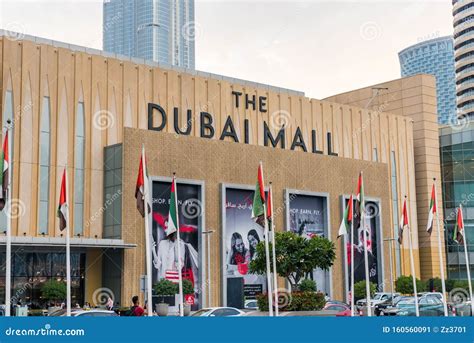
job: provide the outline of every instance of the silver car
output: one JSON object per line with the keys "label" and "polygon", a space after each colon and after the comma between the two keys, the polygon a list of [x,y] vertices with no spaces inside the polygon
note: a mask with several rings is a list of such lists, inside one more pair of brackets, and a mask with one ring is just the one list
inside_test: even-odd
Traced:
{"label": "silver car", "polygon": [[233,317],[240,316],[244,315],[244,312],[236,308],[230,307],[214,307],[210,308],[204,308],[199,310],[192,314],[192,316],[199,317]]}
{"label": "silver car", "polygon": [[[113,311],[104,310],[98,309],[85,310],[79,309],[72,309],[71,312],[71,317],[112,317],[119,316]],[[60,317],[67,316],[67,311],[64,309],[62,309],[57,311],[50,314],[49,316],[56,317],[56,316]]]}

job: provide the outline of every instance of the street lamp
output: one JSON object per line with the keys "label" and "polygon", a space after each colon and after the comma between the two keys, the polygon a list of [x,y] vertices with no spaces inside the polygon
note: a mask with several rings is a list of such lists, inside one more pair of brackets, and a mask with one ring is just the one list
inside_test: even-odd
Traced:
{"label": "street lamp", "polygon": [[160,26],[159,24],[155,23],[149,23],[147,24],[143,24],[138,26],[136,31],[135,38],[135,56],[138,57],[139,57],[138,52],[138,39],[140,31],[141,31],[146,28],[151,27],[155,27],[159,28]]}
{"label": "street lamp", "polygon": [[206,231],[202,231],[202,235],[205,235],[207,239],[206,241],[207,255],[207,284],[208,297],[207,304],[209,308],[211,305],[211,270],[210,263],[211,257],[210,250],[211,252],[210,241],[210,236],[216,231],[212,230],[208,230]]}

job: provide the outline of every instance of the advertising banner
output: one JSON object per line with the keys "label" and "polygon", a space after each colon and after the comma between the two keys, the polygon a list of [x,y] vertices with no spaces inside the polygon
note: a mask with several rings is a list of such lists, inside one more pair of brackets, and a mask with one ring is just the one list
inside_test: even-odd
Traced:
{"label": "advertising banner", "polygon": [[248,266],[250,261],[256,257],[256,247],[258,243],[264,239],[264,229],[251,218],[254,191],[241,189],[229,188],[225,188],[225,204],[224,247],[224,270],[227,293],[227,306],[243,307],[250,301],[255,299],[256,295],[266,291],[266,281],[265,276],[261,275],[248,274]]}
{"label": "advertising banner", "polygon": [[[369,272],[370,281],[378,285],[383,281],[379,271],[379,246],[378,242],[379,224],[379,207],[377,202],[371,201],[365,201],[366,208],[365,212],[366,214],[363,225],[360,225],[360,219],[357,215],[357,210],[354,214],[354,278],[355,282],[365,280],[364,243],[364,236],[368,238],[367,243],[368,250]],[[350,237],[347,237],[346,243],[347,255],[347,260],[348,270],[350,271],[351,252]],[[345,200],[345,207],[346,205],[348,200]],[[350,274],[348,280],[350,285]],[[355,207],[355,201],[354,199],[354,209]]]}
{"label": "advertising banner", "polygon": [[[201,200],[201,186],[192,184],[177,183],[178,208],[179,224],[180,228],[182,275],[183,280],[188,280],[193,284],[194,290],[194,294],[185,294],[186,302],[192,304],[192,310],[198,309],[201,301],[200,282],[200,256],[199,252],[200,240],[202,207]],[[153,284],[164,278],[174,282],[178,282],[179,274],[178,270],[177,247],[175,234],[167,235],[166,230],[168,217],[171,186],[171,182],[153,181],[152,192],[152,233],[153,239],[152,244],[153,276],[152,280]]]}
{"label": "advertising banner", "polygon": [[[327,198],[324,196],[301,194],[293,193],[289,192],[288,195],[289,204],[288,208],[289,218],[289,223],[288,230],[306,238],[310,238],[314,236],[328,237],[328,229]],[[316,281],[317,289],[322,292],[329,294],[330,292],[330,286],[329,282],[330,272],[318,269],[316,269],[309,277]]]}

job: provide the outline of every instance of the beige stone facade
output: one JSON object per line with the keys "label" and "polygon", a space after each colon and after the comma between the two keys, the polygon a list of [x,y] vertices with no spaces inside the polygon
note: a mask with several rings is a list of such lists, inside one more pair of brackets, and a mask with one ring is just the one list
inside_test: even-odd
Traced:
{"label": "beige stone facade", "polygon": [[[68,164],[70,189],[74,189],[75,150],[74,137],[78,104],[83,102],[85,111],[85,147],[84,217],[88,224],[81,237],[75,237],[78,246],[85,238],[104,243],[102,209],[104,202],[104,147],[123,142],[123,179],[121,244],[127,247],[124,251],[121,299],[125,305],[132,294],[139,293],[139,277],[145,273],[143,223],[135,208],[134,190],[140,149],[143,142],[151,159],[149,166],[151,176],[169,176],[176,170],[182,178],[205,181],[206,201],[206,227],[221,230],[219,184],[224,183],[254,184],[258,160],[264,161],[268,179],[274,182],[276,203],[282,204],[283,191],[287,188],[329,193],[331,239],[335,241],[342,213],[340,196],[355,192],[358,171],[364,171],[367,197],[380,199],[383,237],[387,238],[395,235],[391,185],[395,181],[399,207],[404,195],[408,197],[411,225],[419,230],[413,230],[417,276],[427,277],[436,274],[436,250],[423,246],[419,257],[419,243],[428,241],[423,231],[430,178],[440,176],[437,146],[432,138],[435,127],[431,120],[436,108],[431,78],[419,76],[407,79],[417,87],[396,88],[402,96],[381,110],[371,106],[364,108],[362,95],[353,104],[345,97],[322,101],[305,97],[302,93],[220,76],[168,67],[32,37],[15,42],[0,34],[0,114],[6,111],[6,91],[13,95],[14,107],[13,197],[22,200],[27,210],[12,222],[13,234],[18,237],[30,237],[33,243],[42,238],[37,231],[39,134],[39,119],[44,97],[49,97],[51,104],[51,134],[49,228],[48,237],[60,237],[55,210],[59,194],[59,172]],[[219,235],[214,235],[211,244],[213,291],[213,306],[221,302],[221,249]],[[148,107],[150,103],[160,105],[167,115],[167,122],[162,132],[148,130]],[[336,242],[338,256],[332,271],[334,298],[342,298],[344,291],[340,242]],[[212,139],[201,138],[201,124],[200,115],[203,111],[212,115],[215,134]],[[265,147],[265,122],[273,138],[285,125],[285,136],[276,147]],[[86,264],[92,273],[102,273],[100,253],[97,246]],[[100,277],[86,278],[86,300],[90,301],[94,289],[101,287]],[[388,244],[383,243],[384,287],[389,290]],[[232,121],[239,144],[229,135],[219,140],[229,117]],[[409,274],[408,255],[403,247],[401,251],[400,273]],[[301,144],[290,150],[296,136],[305,141],[308,151],[304,152]],[[277,219],[277,230],[283,230],[285,221],[283,217]],[[393,154],[397,168],[396,176],[392,175],[391,160]],[[175,134],[175,126],[182,131],[190,130],[189,136]],[[161,122],[155,111],[152,126],[159,126]],[[174,107],[178,110],[179,123],[174,122]],[[331,150],[328,145],[327,133],[331,133]],[[241,94],[237,108],[235,91]],[[186,120],[187,110],[191,110],[191,121]],[[329,151],[339,156],[328,156]],[[323,152],[313,154],[312,149]]]}

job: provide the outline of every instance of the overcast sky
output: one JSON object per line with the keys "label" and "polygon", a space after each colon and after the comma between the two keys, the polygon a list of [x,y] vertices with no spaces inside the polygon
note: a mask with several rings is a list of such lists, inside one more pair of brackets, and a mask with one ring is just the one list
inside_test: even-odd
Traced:
{"label": "overcast sky", "polygon": [[[451,0],[390,0],[370,0],[286,1],[196,1],[196,69],[302,91],[311,97],[318,98],[400,77],[398,52],[408,46],[424,40],[452,34]],[[22,32],[28,34],[94,48],[102,49],[102,0],[0,0],[0,28]]]}

